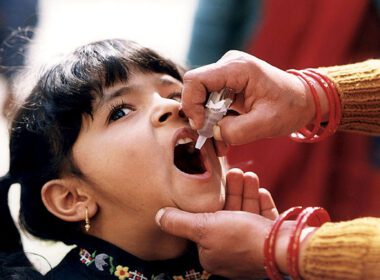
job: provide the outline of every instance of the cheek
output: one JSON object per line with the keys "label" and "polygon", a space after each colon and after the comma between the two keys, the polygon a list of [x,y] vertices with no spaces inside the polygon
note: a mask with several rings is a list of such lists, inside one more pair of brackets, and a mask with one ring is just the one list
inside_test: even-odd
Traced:
{"label": "cheek", "polygon": [[[97,151],[92,151],[98,155],[92,157],[96,159],[91,162],[87,162],[86,167],[85,167],[90,176],[97,179],[97,181],[105,183],[108,185],[118,184],[122,184],[126,181],[132,183],[144,178],[144,170],[148,169],[147,161],[144,161],[145,155],[142,155],[141,151],[135,147],[127,147],[115,144],[101,148]],[[87,157],[91,158],[91,156]]]}
{"label": "cheek", "polygon": [[73,148],[73,154],[79,168],[84,174],[94,185],[101,200],[106,201],[111,200],[119,205],[127,201],[134,208],[141,208],[142,205],[151,205],[150,207],[157,208],[157,205],[167,205],[171,195],[170,186],[171,178],[170,167],[171,163],[168,151],[168,143],[163,141],[159,144],[157,139],[167,139],[161,135],[156,135],[142,124],[142,125],[122,129],[120,126],[103,133],[89,134],[81,136]]}
{"label": "cheek", "polygon": [[139,135],[141,134],[133,128],[127,128],[122,124],[108,128],[104,130],[99,130],[87,131],[79,136],[73,148],[73,153],[75,158],[82,167],[92,172],[91,173],[114,168],[120,165],[125,165],[128,159],[137,159],[141,154],[140,146],[136,143],[144,143]]}
{"label": "cheek", "polygon": [[160,152],[162,148],[156,143],[153,135],[146,131],[137,133],[129,129],[128,134],[124,133],[115,133],[107,135],[100,135],[79,139],[73,150],[74,157],[81,171],[95,183],[101,186],[105,184],[109,187],[117,185],[119,190],[121,186],[127,185],[142,189],[144,184],[151,186],[157,186],[160,181],[167,180],[163,170],[167,168],[165,155]]}

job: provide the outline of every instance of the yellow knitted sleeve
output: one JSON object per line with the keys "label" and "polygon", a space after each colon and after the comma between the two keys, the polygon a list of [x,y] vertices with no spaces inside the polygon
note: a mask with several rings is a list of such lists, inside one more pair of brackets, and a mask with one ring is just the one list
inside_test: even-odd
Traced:
{"label": "yellow knitted sleeve", "polygon": [[371,59],[363,62],[341,66],[336,66],[318,69],[322,71],[333,81],[336,86],[341,99],[342,111],[342,117],[339,130],[357,132],[376,135],[380,135],[380,59]]}
{"label": "yellow knitted sleeve", "polygon": [[327,279],[343,279],[347,280],[352,279],[380,279],[380,218],[361,218],[352,221],[336,223],[326,223],[313,234],[308,243],[301,261],[302,270],[304,275],[302,275],[304,279],[308,280]]}

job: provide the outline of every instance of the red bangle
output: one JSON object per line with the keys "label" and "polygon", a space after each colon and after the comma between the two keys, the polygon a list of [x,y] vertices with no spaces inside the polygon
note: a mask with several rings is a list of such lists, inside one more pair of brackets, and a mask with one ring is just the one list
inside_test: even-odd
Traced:
{"label": "red bangle", "polygon": [[339,125],[341,117],[341,102],[340,97],[334,84],[327,76],[320,72],[315,69],[307,69],[307,70],[316,74],[317,75],[324,81],[328,84],[330,90],[330,94],[333,96],[334,102],[335,114],[333,126],[333,133],[336,131]]}
{"label": "red bangle", "polygon": [[314,85],[314,80],[311,79],[306,75],[300,71],[292,69],[286,71],[297,76],[303,82],[307,84],[309,88],[312,95],[315,106],[316,114],[313,125],[313,129],[311,131],[306,128],[302,128],[297,132],[291,134],[292,140],[299,142],[314,142],[315,137],[318,133],[320,129],[320,124],[322,120],[321,104]]}
{"label": "red bangle", "polygon": [[[309,131],[308,129],[304,128],[295,133],[291,133],[291,137],[294,141],[301,142],[306,142],[311,143],[320,141],[335,133],[337,129],[340,122],[341,116],[341,107],[340,98],[336,88],[332,81],[328,77],[314,69],[307,69],[299,71],[295,70],[288,70],[288,72],[293,74],[297,76],[304,82],[308,83],[316,107],[316,117],[314,123],[314,127],[313,131]],[[320,110],[320,116],[322,116],[321,108],[319,102],[319,98],[315,90],[314,86],[313,82],[318,83],[322,88],[327,97],[329,105],[329,114],[328,125],[324,128],[320,126],[320,123],[318,123],[318,110]],[[301,75],[306,75],[313,81],[312,82]],[[316,103],[316,98],[318,100]]]}
{"label": "red bangle", "polygon": [[325,128],[321,128],[321,132],[318,136],[318,138],[314,141],[320,141],[331,135],[335,132],[335,116],[336,118],[335,109],[335,102],[333,94],[332,94],[329,86],[320,76],[309,70],[303,70],[302,72],[315,80],[321,87],[323,89],[328,101],[329,112],[328,123],[326,127]]}
{"label": "red bangle", "polygon": [[291,236],[289,241],[288,250],[288,256],[287,260],[288,268],[288,272],[292,279],[297,280],[301,280],[298,263],[299,259],[300,239],[302,231],[307,225],[316,227],[321,225],[326,222],[330,221],[330,217],[326,210],[322,208],[318,207],[306,207],[298,216],[296,220],[296,227]]}
{"label": "red bangle", "polygon": [[266,271],[269,278],[273,280],[279,280],[283,279],[283,278],[279,270],[275,260],[275,244],[278,233],[280,228],[284,221],[298,214],[302,211],[302,207],[294,207],[287,210],[281,214],[279,216],[274,223],[268,235],[265,240],[264,245],[264,267]]}

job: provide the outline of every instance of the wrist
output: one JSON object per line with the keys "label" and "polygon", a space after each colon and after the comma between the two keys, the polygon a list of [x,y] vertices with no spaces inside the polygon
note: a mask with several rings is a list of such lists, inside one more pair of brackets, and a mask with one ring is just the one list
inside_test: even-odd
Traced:
{"label": "wrist", "polygon": [[276,241],[275,252],[275,260],[279,269],[282,273],[287,274],[289,273],[287,265],[287,250],[289,243],[291,235],[294,232],[296,225],[295,221],[286,221],[281,227]]}
{"label": "wrist", "polygon": [[[329,104],[328,99],[324,90],[320,84],[319,83],[315,83],[314,87],[315,89],[321,105],[322,121],[323,122],[327,122],[329,119]],[[314,120],[314,117],[311,123],[310,121],[310,125]],[[315,107],[314,103],[311,105]],[[307,94],[310,96],[311,94],[312,93]],[[314,110],[315,112],[315,109]]]}
{"label": "wrist", "polygon": [[[275,257],[276,262],[280,271],[285,274],[289,274],[287,262],[288,254],[288,248],[291,234],[295,231],[296,223],[293,221],[289,221],[285,222],[281,228],[277,239],[275,251],[276,252]],[[315,227],[308,227],[303,229],[301,235],[300,240],[299,267],[302,276],[302,268],[301,264],[308,242],[313,234],[317,228]]]}
{"label": "wrist", "polygon": [[[323,88],[319,83],[314,83],[313,86],[316,92],[316,95],[319,100],[322,118],[322,122],[324,122],[328,121],[329,117],[329,102],[324,89]],[[307,107],[307,111],[311,113],[310,114],[309,118],[307,118],[308,122],[307,125],[312,125],[316,117],[316,112],[317,110],[315,102],[314,102],[312,93],[309,87],[304,83],[298,79],[298,80],[303,86],[303,90],[305,94],[305,96]]]}
{"label": "wrist", "polygon": [[[283,279],[281,272],[290,276],[294,279],[301,279],[302,271],[303,273],[301,266],[304,254],[301,257],[301,249],[303,250],[302,255],[305,252],[309,238],[315,230],[315,228],[330,220],[328,213],[323,208],[317,207],[308,207],[304,209],[300,207],[293,207],[280,214],[275,221],[264,243],[264,264],[266,272],[270,279],[275,280]],[[285,221],[290,219],[296,215],[296,221]]]}
{"label": "wrist", "polygon": [[[308,111],[310,111],[308,116],[305,120],[306,126],[291,134],[290,137],[297,142],[302,142],[311,143],[320,141],[334,134],[340,122],[341,114],[341,108],[340,99],[335,86],[328,77],[314,69],[297,70],[291,69],[286,71],[296,76],[307,86],[304,90],[306,97]],[[311,98],[313,102],[309,102]]]}
{"label": "wrist", "polygon": [[308,245],[311,238],[314,234],[318,228],[316,227],[307,227],[309,228],[305,228],[302,232],[300,243],[299,261],[298,263],[299,271],[301,276],[305,275],[303,268],[303,261],[306,254],[306,250]]}
{"label": "wrist", "polygon": [[[291,73],[289,73],[292,80],[292,84],[294,85],[294,89],[298,96],[300,96],[300,100],[302,100],[302,103],[300,104],[300,108],[302,108],[301,114],[302,114],[297,123],[297,127],[294,128],[297,129],[297,130],[312,123],[314,120],[316,116],[316,108],[314,100],[309,88],[308,85],[295,75]],[[297,118],[299,117],[298,115]]]}

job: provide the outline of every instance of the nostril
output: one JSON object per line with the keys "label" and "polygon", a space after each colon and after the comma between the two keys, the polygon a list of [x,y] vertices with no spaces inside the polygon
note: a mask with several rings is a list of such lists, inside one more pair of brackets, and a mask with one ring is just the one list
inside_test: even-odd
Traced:
{"label": "nostril", "polygon": [[169,112],[164,114],[159,118],[159,122],[161,122],[161,123],[166,121],[172,114],[173,113]]}
{"label": "nostril", "polygon": [[179,109],[178,116],[181,118],[187,118],[186,114],[184,113],[182,109],[180,111]]}

